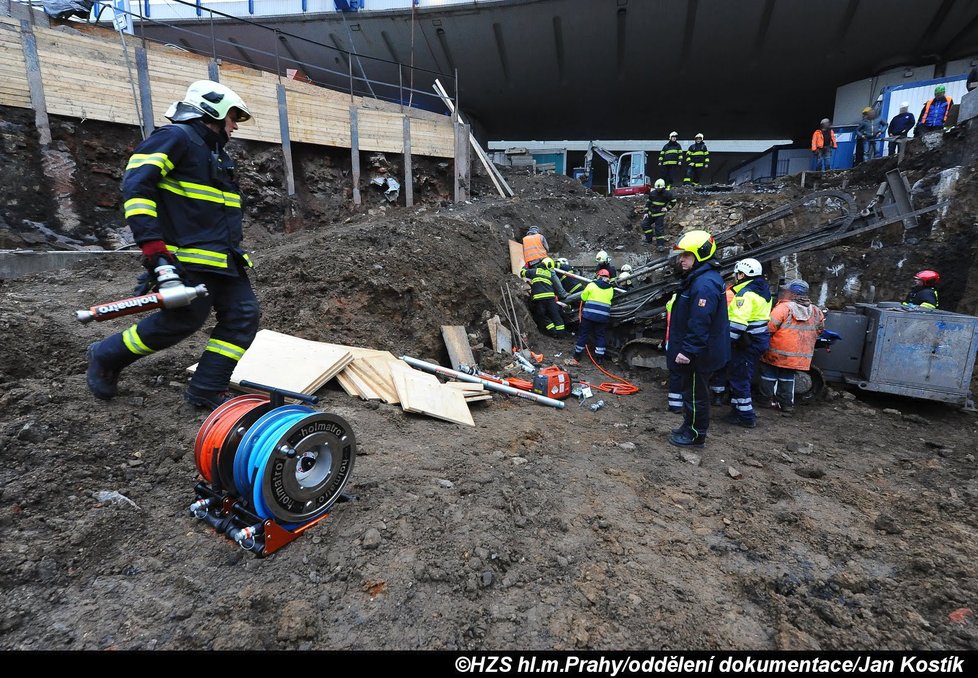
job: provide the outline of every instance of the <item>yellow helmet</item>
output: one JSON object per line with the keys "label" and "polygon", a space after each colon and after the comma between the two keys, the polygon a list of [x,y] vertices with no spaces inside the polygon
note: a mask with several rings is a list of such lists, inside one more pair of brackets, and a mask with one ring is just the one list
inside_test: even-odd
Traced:
{"label": "yellow helmet", "polygon": [[555,261],[551,257],[547,257],[543,259],[544,266],[549,270],[554,269],[556,265]]}
{"label": "yellow helmet", "polygon": [[673,249],[679,251],[683,251],[692,253],[698,262],[703,262],[713,257],[716,251],[716,244],[714,239],[710,233],[702,230],[694,230],[683,235]]}

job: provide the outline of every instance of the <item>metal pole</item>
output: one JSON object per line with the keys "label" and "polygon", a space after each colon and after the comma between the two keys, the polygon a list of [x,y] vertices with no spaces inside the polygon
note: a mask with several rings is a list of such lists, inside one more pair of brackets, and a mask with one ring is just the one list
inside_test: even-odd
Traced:
{"label": "metal pole", "polygon": [[401,356],[400,359],[415,368],[431,373],[454,378],[463,381],[482,384],[484,388],[506,394],[522,398],[559,409],[566,407],[564,402],[533,393],[518,389],[444,367],[406,356]]}
{"label": "metal pole", "polygon": [[353,104],[354,98],[353,89],[354,85],[353,80],[352,57],[348,61],[349,78],[350,88],[351,105]]}
{"label": "metal pole", "polygon": [[[578,275],[571,272],[565,271],[559,268],[554,268],[553,270],[558,273],[565,275],[573,279],[578,280],[584,282],[594,282],[595,279],[593,279]],[[628,290],[618,287],[614,287],[615,290],[621,292],[625,292]]]}

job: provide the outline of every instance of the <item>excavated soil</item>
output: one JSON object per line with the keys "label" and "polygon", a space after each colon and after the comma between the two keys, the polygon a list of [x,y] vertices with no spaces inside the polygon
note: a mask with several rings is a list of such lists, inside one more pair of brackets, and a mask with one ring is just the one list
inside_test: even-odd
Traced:
{"label": "excavated soil", "polygon": [[[475,429],[402,413],[399,407],[357,401],[329,384],[319,408],[345,417],[354,427],[360,449],[348,491],[358,497],[278,554],[257,560],[188,515],[196,477],[191,446],[204,415],[180,403],[186,372],[207,340],[202,333],[125,371],[119,397],[107,403],[91,398],[84,383],[85,345],[127,325],[124,320],[82,327],[72,310],[128,294],[137,265],[134,259],[0,283],[0,576],[0,649],[443,649],[525,648],[978,649],[978,630],[960,608],[975,608],[978,507],[974,415],[935,403],[835,391],[786,419],[763,410],[755,431],[714,423],[700,466],[686,462],[665,440],[678,418],[665,412],[665,385],[653,371],[631,372],[640,394],[603,397],[607,405],[595,413],[571,400],[562,412],[502,396],[473,407]],[[494,370],[505,365],[485,349],[485,318],[497,312],[500,283],[513,286],[505,241],[535,222],[543,225],[554,249],[585,264],[603,247],[620,261],[644,258],[632,202],[608,200],[560,177],[511,176],[517,199],[491,199],[482,179],[470,204],[386,208],[317,216],[299,204],[249,214],[263,327],[312,339],[369,346],[446,362],[438,325],[463,323],[473,335],[476,358]],[[803,194],[797,186],[783,185],[777,193],[685,194],[671,225],[735,223]],[[974,277],[965,267],[952,289],[962,304],[974,304]],[[898,233],[874,253],[924,257]],[[571,346],[532,333],[532,345],[549,356],[566,356]],[[834,247],[822,253],[855,268],[861,255]],[[970,174],[954,190],[972,206],[976,195]],[[962,240],[973,225],[963,219],[940,230]],[[929,224],[921,246],[947,252]],[[97,501],[100,491],[118,491],[134,504]],[[596,383],[605,378],[589,366],[577,374]]]}

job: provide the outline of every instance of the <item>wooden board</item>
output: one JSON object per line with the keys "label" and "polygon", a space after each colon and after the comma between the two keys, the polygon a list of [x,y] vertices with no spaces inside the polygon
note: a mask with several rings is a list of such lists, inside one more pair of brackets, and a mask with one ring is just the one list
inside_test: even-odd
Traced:
{"label": "wooden board", "polygon": [[448,350],[449,356],[453,369],[458,370],[462,364],[472,367],[476,364],[468,341],[468,337],[464,326],[445,326],[444,324],[441,328],[442,335],[446,346]]}
{"label": "wooden board", "polygon": [[485,387],[480,383],[456,381],[449,381],[444,384],[446,387],[453,388],[466,392],[480,392],[485,391]]}
{"label": "wooden board", "polygon": [[[349,351],[342,351],[324,344],[268,330],[261,330],[248,350],[237,364],[231,378],[231,384],[238,389],[241,381],[251,381],[261,384],[307,394],[313,394],[354,360]],[[197,366],[193,365],[187,370],[193,372]]]}
{"label": "wooden board", "polygon": [[392,373],[402,408],[407,412],[422,414],[454,423],[475,426],[470,412],[462,391],[443,385],[432,375],[408,368],[394,368]]}
{"label": "wooden board", "polygon": [[524,265],[523,254],[523,249],[521,244],[512,240],[508,240],[509,253],[511,265],[511,272],[515,275],[519,276],[520,272]]}
{"label": "wooden board", "polygon": [[466,403],[478,402],[483,401],[488,401],[493,399],[493,395],[489,394],[484,395],[466,396],[464,399]]}

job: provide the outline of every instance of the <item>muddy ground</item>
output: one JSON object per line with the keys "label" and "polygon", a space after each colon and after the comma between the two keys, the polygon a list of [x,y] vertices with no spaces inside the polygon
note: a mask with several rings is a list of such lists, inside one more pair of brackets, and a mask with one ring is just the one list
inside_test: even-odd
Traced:
{"label": "muddy ground", "polygon": [[[84,381],[84,346],[129,323],[80,326],[71,311],[130,292],[136,259],[0,282],[0,586],[0,649],[566,649],[579,648],[978,649],[978,628],[952,611],[976,606],[978,476],[975,415],[939,404],[836,390],[787,419],[763,410],[755,431],[714,423],[699,466],[686,462],[665,440],[679,418],[666,412],[662,376],[646,370],[626,375],[643,390],[629,397],[603,396],[607,406],[596,413],[571,401],[563,412],[500,397],[473,406],[475,429],[404,414],[399,407],[356,401],[329,384],[320,407],[348,419],[360,447],[349,490],[358,500],[337,506],[329,519],[273,557],[256,560],[188,515],[195,478],[192,445],[204,415],[180,403],[185,373],[207,340],[204,333],[126,370],[120,397],[106,404],[89,396]],[[315,339],[376,347],[447,362],[437,326],[462,323],[473,333],[476,357],[496,369],[504,364],[481,347],[485,317],[496,312],[499,283],[514,285],[504,241],[536,222],[545,225],[553,248],[585,264],[603,247],[622,261],[643,259],[632,202],[607,200],[558,177],[510,176],[519,198],[502,202],[483,193],[469,205],[428,204],[312,220],[305,211],[299,230],[251,217],[263,327]],[[778,193],[687,194],[671,228],[692,220],[732,223],[801,194],[787,183]],[[918,256],[898,232],[869,256]],[[572,346],[531,333],[532,346],[549,356],[566,355]],[[861,256],[836,247],[825,255],[855,267]],[[99,491],[117,491],[136,504],[98,502]],[[962,272],[957,298],[968,304],[974,280]],[[594,368],[580,368],[578,375],[595,383],[606,380]],[[879,175],[866,175],[864,185],[874,189]]]}

